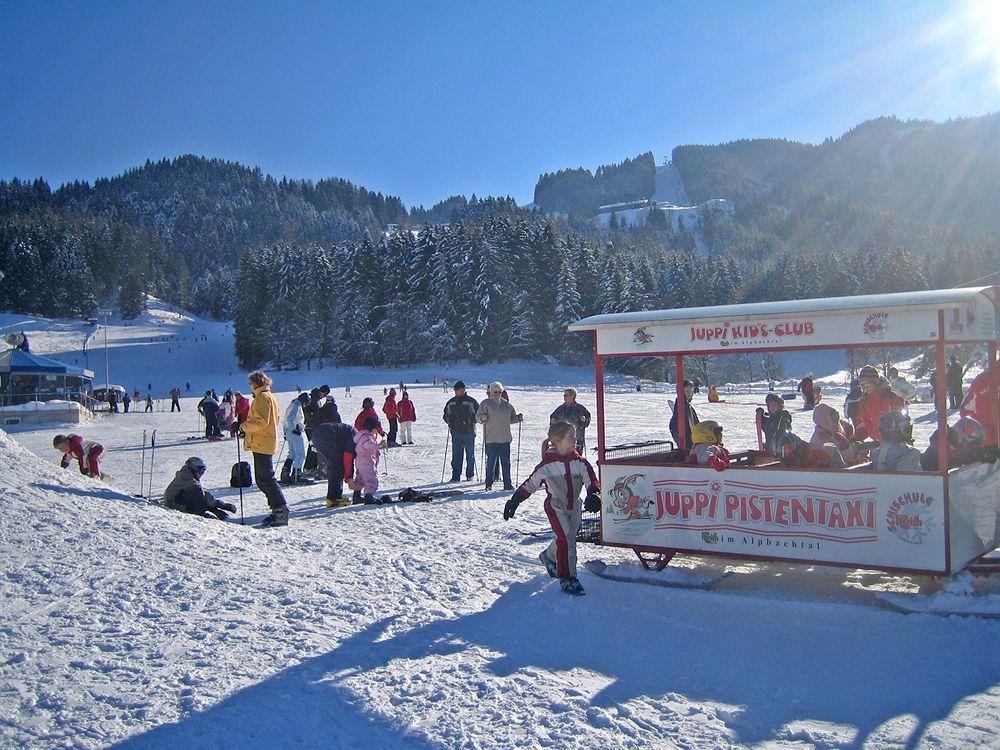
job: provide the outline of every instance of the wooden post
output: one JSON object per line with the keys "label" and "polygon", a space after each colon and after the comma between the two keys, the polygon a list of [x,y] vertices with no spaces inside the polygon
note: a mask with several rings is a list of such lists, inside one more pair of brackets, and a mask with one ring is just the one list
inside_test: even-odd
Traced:
{"label": "wooden post", "polygon": [[676,402],[678,418],[677,421],[677,428],[679,448],[687,448],[686,433],[686,402],[684,385],[683,358],[680,354],[676,356],[675,365],[677,374],[676,378],[676,382],[678,398]]}

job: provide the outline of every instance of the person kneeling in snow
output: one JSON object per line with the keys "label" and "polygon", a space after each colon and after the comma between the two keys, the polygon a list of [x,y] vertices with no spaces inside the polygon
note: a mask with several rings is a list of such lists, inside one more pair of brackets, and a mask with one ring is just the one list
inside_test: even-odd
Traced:
{"label": "person kneeling in snow", "polygon": [[689,462],[711,467],[718,471],[724,471],[729,466],[729,454],[722,442],[722,433],[723,429],[716,421],[708,420],[697,424],[692,428],[692,439],[694,446],[688,457]]}
{"label": "person kneeling in snow", "polygon": [[84,440],[81,436],[74,434],[65,435],[59,434],[53,440],[53,447],[64,454],[60,463],[61,468],[67,468],[73,457],[77,459],[81,474],[95,478],[102,478],[98,460],[103,451],[103,446],[95,441]]}
{"label": "person kneeling in snow", "polygon": [[226,512],[235,513],[237,509],[233,504],[216,500],[209,492],[205,491],[201,483],[201,479],[207,468],[205,463],[200,457],[190,457],[176,473],[164,492],[163,499],[163,506],[182,512],[202,516],[212,515],[220,520],[227,520],[228,516]]}
{"label": "person kneeling in snow", "polygon": [[[595,513],[601,509],[600,484],[592,467],[577,451],[577,439],[575,426],[565,422],[557,422],[549,427],[548,438],[553,447],[506,503],[503,514],[505,521],[514,518],[516,507],[544,484],[548,493],[544,502],[544,508],[555,535],[555,540],[539,556],[551,577],[560,579],[562,591],[574,595],[581,595],[585,593],[577,577],[576,564],[576,538],[581,522],[582,509]],[[579,496],[584,487],[588,488],[586,500],[581,508]]]}

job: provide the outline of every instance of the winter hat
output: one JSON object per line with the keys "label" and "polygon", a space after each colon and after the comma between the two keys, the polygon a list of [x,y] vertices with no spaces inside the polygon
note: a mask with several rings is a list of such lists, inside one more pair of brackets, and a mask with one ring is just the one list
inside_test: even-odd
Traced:
{"label": "winter hat", "polygon": [[879,375],[877,369],[871,365],[866,365],[860,370],[858,377],[858,381],[869,380],[879,380]]}
{"label": "winter hat", "polygon": [[374,408],[374,402],[372,398],[368,397],[363,399],[362,406],[363,409]]}
{"label": "winter hat", "polygon": [[394,388],[390,388],[389,391],[388,396],[391,397],[395,397],[396,393],[396,389]]}
{"label": "winter hat", "polygon": [[965,416],[957,420],[954,426],[954,429],[967,437],[979,443],[986,442],[986,430],[982,423],[972,417]]}
{"label": "winter hat", "polygon": [[408,399],[409,397],[408,392],[404,390],[401,397],[403,399]]}
{"label": "winter hat", "polygon": [[329,386],[330,385],[325,384],[320,386],[318,390],[325,396],[325,395],[329,394],[331,390]]}
{"label": "winter hat", "polygon": [[813,412],[813,421],[816,426],[831,433],[837,433],[842,431],[840,428],[840,416],[837,410],[827,404],[821,403],[816,406]]}
{"label": "winter hat", "polygon": [[381,427],[380,421],[376,416],[372,415],[367,415],[362,422],[362,428],[365,430],[371,430],[376,429]]}
{"label": "winter hat", "polygon": [[505,390],[502,382],[498,381],[493,381],[488,388],[489,393],[496,393],[501,394]]}
{"label": "winter hat", "polygon": [[462,389],[466,389],[466,385],[463,380],[460,380],[456,381],[453,387],[455,390]]}
{"label": "winter hat", "polygon": [[769,393],[765,399],[765,403],[769,404],[772,401],[777,401],[780,406],[783,407],[785,402],[778,394],[773,393]]}
{"label": "winter hat", "polygon": [[889,411],[884,413],[880,416],[878,421],[879,429],[885,441],[893,442],[908,443],[912,442],[912,423],[909,416],[897,411]]}
{"label": "winter hat", "polygon": [[303,405],[308,404],[310,400],[310,396],[308,393],[302,392],[295,398]]}

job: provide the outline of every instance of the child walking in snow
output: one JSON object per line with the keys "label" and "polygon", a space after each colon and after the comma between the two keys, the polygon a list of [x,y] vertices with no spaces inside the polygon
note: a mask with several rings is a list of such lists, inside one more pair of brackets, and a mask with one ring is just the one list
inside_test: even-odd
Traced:
{"label": "child walking in snow", "polygon": [[[539,556],[551,577],[560,579],[562,591],[574,595],[581,595],[585,593],[577,577],[576,564],[576,537],[580,526],[582,509],[592,512],[600,511],[601,503],[599,481],[591,465],[576,450],[576,428],[567,422],[557,422],[549,427],[548,438],[554,449],[549,451],[508,501],[504,510],[504,520],[514,518],[516,507],[544,484],[547,490],[544,508],[555,535],[555,540]],[[586,501],[581,505],[579,496],[583,488],[587,489]]]}
{"label": "child walking in snow", "polygon": [[53,440],[53,447],[64,454],[60,463],[61,468],[67,468],[74,457],[78,461],[80,472],[85,475],[96,478],[101,478],[99,463],[99,458],[103,451],[103,446],[95,441],[84,440],[81,436],[74,434],[65,435],[59,434]]}
{"label": "child walking in snow", "polygon": [[356,472],[355,489],[355,499],[363,496],[364,504],[374,504],[379,485],[378,474],[378,468],[381,452],[380,448],[381,444],[375,437],[374,433],[381,430],[380,423],[377,417],[370,415],[364,418],[362,422],[362,429],[357,432],[354,438],[356,453],[355,468]]}

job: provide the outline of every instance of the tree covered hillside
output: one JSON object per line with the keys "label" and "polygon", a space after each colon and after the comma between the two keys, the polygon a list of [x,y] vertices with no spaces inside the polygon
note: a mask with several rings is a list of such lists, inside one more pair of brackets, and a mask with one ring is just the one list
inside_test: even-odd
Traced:
{"label": "tree covered hillside", "polygon": [[[387,223],[404,223],[407,213],[402,201],[333,178],[319,181],[275,179],[256,169],[223,160],[186,156],[148,163],[114,178],[68,184],[54,191],[43,181],[0,180],[0,308],[46,314],[67,314],[93,307],[93,298],[120,291],[133,301],[146,290],[199,312],[214,312],[203,303],[222,304],[221,296],[228,290],[225,278],[249,246],[279,241],[332,243],[382,230]],[[26,286],[54,276],[76,279],[76,283],[36,295]]]}
{"label": "tree covered hillside", "polygon": [[705,232],[713,250],[759,260],[779,252],[847,252],[860,247],[898,246],[923,254],[995,245],[1000,228],[1000,113],[987,116],[939,123],[882,118],[864,123],[837,139],[815,146],[778,140],[741,141],[717,146],[682,146],[674,149],[672,158],[693,201],[722,197],[733,201],[737,210],[732,220],[710,221]]}
{"label": "tree covered hillside", "polygon": [[648,198],[655,190],[655,162],[651,151],[616,164],[600,166],[594,174],[586,168],[567,169],[541,175],[534,191],[534,204],[547,213],[570,213],[586,216],[593,216],[599,206],[617,202]]}

